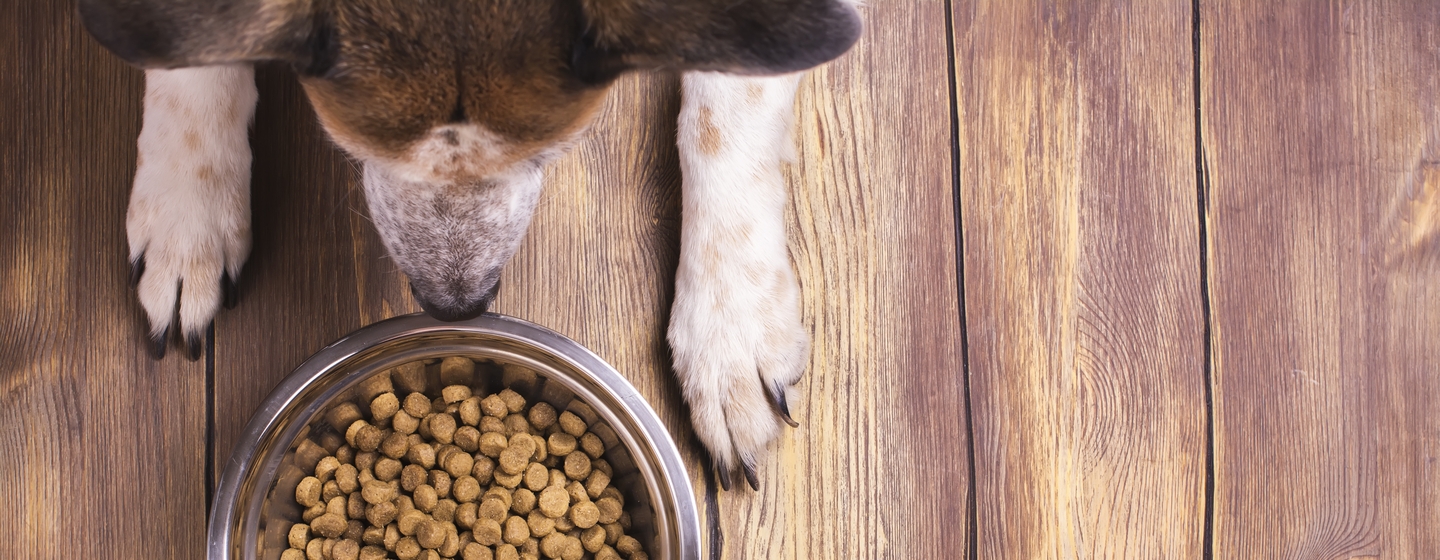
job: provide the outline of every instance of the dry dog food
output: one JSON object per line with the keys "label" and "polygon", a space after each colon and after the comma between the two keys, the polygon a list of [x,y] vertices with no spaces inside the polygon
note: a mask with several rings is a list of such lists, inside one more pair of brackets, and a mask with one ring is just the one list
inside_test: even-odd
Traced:
{"label": "dry dog food", "polygon": [[475,364],[467,358],[454,357],[441,360],[438,373],[445,386],[429,393],[424,362],[409,363],[365,381],[358,390],[363,406],[348,402],[330,409],[324,419],[344,440],[333,453],[305,439],[296,450],[297,465],[313,465],[294,488],[295,501],[304,509],[302,522],[290,526],[281,560],[436,560],[447,557],[468,560],[647,560],[639,541],[625,533],[632,527],[623,494],[611,484],[612,469],[603,457],[605,445],[580,416],[543,402],[527,403],[525,397],[509,389],[483,396],[460,380],[469,379]]}

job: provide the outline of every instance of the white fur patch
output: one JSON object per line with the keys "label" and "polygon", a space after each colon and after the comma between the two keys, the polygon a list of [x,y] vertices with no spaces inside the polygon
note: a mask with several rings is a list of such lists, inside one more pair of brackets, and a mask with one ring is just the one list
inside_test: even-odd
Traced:
{"label": "white fur patch", "polygon": [[780,422],[766,395],[766,388],[781,393],[798,380],[808,359],[808,334],[801,323],[798,282],[792,270],[785,239],[783,212],[787,196],[781,166],[794,152],[791,130],[794,96],[801,74],[773,77],[741,77],[710,73],[685,74],[678,137],[684,182],[681,250],[674,303],[668,335],[682,389],[691,409],[694,428],[722,470],[755,463],[780,430]]}
{"label": "white fur patch", "polygon": [[249,189],[251,156],[247,135],[257,96],[251,65],[229,65],[171,70],[147,70],[143,125],[138,141],[137,169],[126,220],[131,261],[144,257],[145,271],[138,285],[138,297],[150,320],[153,337],[170,328],[178,300],[180,325],[186,335],[198,336],[214,317],[220,305],[222,270],[236,279],[251,247]]}

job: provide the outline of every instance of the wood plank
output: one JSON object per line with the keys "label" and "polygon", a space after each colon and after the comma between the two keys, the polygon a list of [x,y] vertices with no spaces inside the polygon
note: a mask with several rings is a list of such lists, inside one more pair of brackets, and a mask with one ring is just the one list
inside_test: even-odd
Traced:
{"label": "wood plank", "polygon": [[145,320],[129,284],[124,217],[134,168],[143,86],[143,76],[95,44],[77,22],[72,2],[9,2],[0,7],[0,207],[0,511],[0,558],[191,558],[203,555],[206,514],[205,459],[205,366],[177,358],[153,362],[144,349]]}
{"label": "wood plank", "polygon": [[787,431],[760,473],[764,486],[758,494],[744,491],[721,495],[727,558],[961,558],[968,549],[969,460],[956,251],[950,96],[945,17],[946,1],[872,2],[862,8],[867,30],[852,52],[813,72],[802,84],[796,112],[798,159],[790,174],[792,216],[786,217],[791,252],[801,284],[805,321],[812,329],[812,355],[799,389],[803,403],[791,405],[802,427]]}
{"label": "wood plank", "polygon": [[1124,3],[1084,2],[1052,4],[981,1],[956,4],[954,15],[965,289],[975,445],[978,558],[1199,558],[1203,547],[1206,461],[1204,338],[1195,160],[1190,1]]}
{"label": "wood plank", "polygon": [[1440,457],[1440,373],[1434,362],[1440,354],[1440,129],[1440,6],[1434,3],[1366,1],[1341,3],[1213,1],[1202,4],[1203,139],[1209,167],[1210,285],[1214,319],[1215,469],[1215,550],[1217,557],[1254,556],[1293,558],[1440,558],[1440,472],[1433,466]]}

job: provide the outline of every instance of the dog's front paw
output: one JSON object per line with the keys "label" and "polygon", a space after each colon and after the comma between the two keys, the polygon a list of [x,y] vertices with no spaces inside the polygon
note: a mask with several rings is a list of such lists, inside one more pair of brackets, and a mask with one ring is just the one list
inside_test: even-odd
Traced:
{"label": "dog's front paw", "polygon": [[235,284],[250,249],[250,149],[248,143],[248,125],[255,101],[253,75],[248,66],[148,71],[144,126],[139,138],[137,170],[127,215],[127,229],[133,282],[150,323],[150,350],[157,359],[163,356],[177,321],[190,359],[198,359],[203,347],[203,334],[223,303],[232,307],[237,293]]}
{"label": "dog's front paw", "polygon": [[668,336],[672,348],[676,372],[689,405],[695,431],[714,459],[722,487],[729,490],[732,470],[739,466],[752,489],[759,489],[755,468],[768,443],[780,434],[782,421],[797,427],[789,412],[787,391],[802,375],[809,353],[809,337],[801,322],[798,283],[784,255],[761,258],[754,252],[708,250],[700,260],[683,257],[677,276],[677,289]]}

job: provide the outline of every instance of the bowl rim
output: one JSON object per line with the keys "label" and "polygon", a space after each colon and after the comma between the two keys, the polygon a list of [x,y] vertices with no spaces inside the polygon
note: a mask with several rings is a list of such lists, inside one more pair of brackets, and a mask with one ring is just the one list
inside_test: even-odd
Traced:
{"label": "bowl rim", "polygon": [[573,340],[545,327],[514,317],[490,313],[466,321],[442,322],[421,312],[386,319],[351,332],[314,353],[276,385],[249,420],[226,461],[224,470],[215,487],[207,530],[207,557],[211,560],[234,560],[231,554],[240,543],[234,543],[232,526],[245,520],[237,508],[246,506],[240,495],[240,487],[256,465],[259,447],[280,427],[283,414],[316,382],[380,345],[403,339],[447,333],[468,333],[492,336],[535,347],[583,372],[627,410],[611,412],[619,416],[628,414],[644,433],[635,438],[642,444],[648,442],[663,471],[680,474],[667,477],[655,485],[675,508],[671,515],[676,526],[674,552],[683,559],[700,558],[700,536],[699,513],[689,475],[673,439],[651,406],[627,379],[597,355]]}

